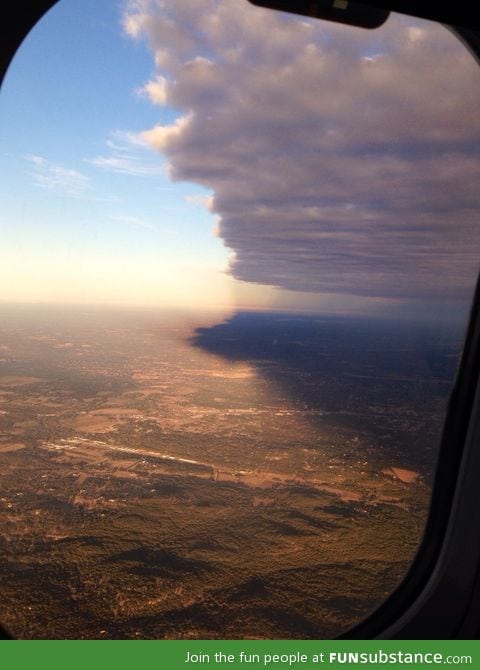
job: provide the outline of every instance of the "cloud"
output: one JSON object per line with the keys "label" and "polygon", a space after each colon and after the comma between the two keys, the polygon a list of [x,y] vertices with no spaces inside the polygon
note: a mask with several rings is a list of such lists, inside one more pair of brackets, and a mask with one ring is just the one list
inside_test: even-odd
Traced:
{"label": "cloud", "polygon": [[233,253],[230,271],[237,279],[295,290],[402,299],[460,298],[470,293],[478,268],[480,229],[478,224],[479,192],[480,70],[467,50],[441,26],[396,15],[383,28],[372,32],[251,7],[236,0],[138,0],[127,8],[123,27],[130,36],[148,40],[158,72],[144,88],[153,103],[182,110],[175,122],[145,130],[138,137],[166,157],[170,178],[198,183],[214,192],[210,208],[219,217],[218,234]]}
{"label": "cloud", "polygon": [[128,133],[118,131],[113,133],[106,143],[108,150],[108,154],[98,156],[91,159],[87,159],[87,162],[97,167],[114,173],[141,177],[158,175],[164,173],[162,166],[158,164],[158,160],[152,160],[147,154],[148,146],[139,136]]}
{"label": "cloud", "polygon": [[166,105],[168,98],[168,82],[163,76],[157,76],[155,79],[147,83],[144,87],[139,90],[139,94],[145,94],[149,98],[152,103],[159,105]]}
{"label": "cloud", "polygon": [[76,170],[54,163],[39,155],[29,155],[25,157],[32,167],[31,175],[37,185],[44,189],[55,192],[61,195],[76,198],[80,198],[88,195],[92,188],[91,182],[89,177]]}
{"label": "cloud", "polygon": [[112,215],[110,220],[120,223],[135,227],[136,228],[142,228],[156,232],[158,232],[158,227],[155,225],[139,217],[130,215]]}
{"label": "cloud", "polygon": [[184,199],[187,203],[192,204],[198,207],[206,209],[211,211],[213,206],[213,196],[209,195],[195,194],[191,195],[191,194],[184,195]]}

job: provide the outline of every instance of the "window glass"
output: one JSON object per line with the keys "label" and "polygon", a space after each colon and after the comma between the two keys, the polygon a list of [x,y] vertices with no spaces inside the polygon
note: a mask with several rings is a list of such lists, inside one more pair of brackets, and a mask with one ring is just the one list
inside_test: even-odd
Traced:
{"label": "window glass", "polygon": [[0,565],[1,577],[0,620],[17,638],[329,638],[360,622],[397,587],[415,556],[425,524],[443,423],[457,367],[479,266],[479,68],[457,38],[440,25],[393,14],[382,28],[371,31],[265,10],[237,0],[138,0],[127,3],[61,0],[32,31],[9,70],[0,99],[2,184],[0,268]]}

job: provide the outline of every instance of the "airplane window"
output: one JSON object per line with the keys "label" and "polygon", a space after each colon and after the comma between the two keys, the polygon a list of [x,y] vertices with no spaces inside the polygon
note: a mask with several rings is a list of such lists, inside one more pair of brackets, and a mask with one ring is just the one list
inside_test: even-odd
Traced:
{"label": "airplane window", "polygon": [[23,44],[6,77],[0,104],[3,178],[0,261],[0,571],[0,620],[15,638],[331,638],[362,620],[391,594],[408,570],[422,539],[443,425],[461,351],[478,269],[480,70],[463,45],[441,25],[395,14],[373,31],[265,10],[237,0],[135,0],[128,3],[64,0],[50,10]]}

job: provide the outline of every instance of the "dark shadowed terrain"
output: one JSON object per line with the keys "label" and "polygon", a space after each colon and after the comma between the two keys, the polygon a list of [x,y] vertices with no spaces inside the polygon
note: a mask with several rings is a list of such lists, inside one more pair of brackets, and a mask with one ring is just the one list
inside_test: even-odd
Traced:
{"label": "dark shadowed terrain", "polygon": [[225,322],[209,328],[199,328],[191,342],[203,349],[231,361],[247,361],[299,410],[310,411],[319,428],[326,425],[349,428],[375,442],[379,453],[387,459],[401,458],[404,464],[421,469],[424,476],[430,476],[434,465],[445,406],[454,379],[459,357],[460,334],[458,327],[376,319],[240,312]]}

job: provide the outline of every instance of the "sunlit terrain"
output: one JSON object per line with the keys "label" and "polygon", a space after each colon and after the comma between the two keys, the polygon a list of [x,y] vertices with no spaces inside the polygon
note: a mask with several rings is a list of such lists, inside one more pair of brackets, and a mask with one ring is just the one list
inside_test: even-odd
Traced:
{"label": "sunlit terrain", "polygon": [[395,588],[413,558],[426,516],[432,467],[458,350],[456,337],[411,324],[266,313],[237,313],[216,322],[213,315],[196,319],[166,312],[18,307],[2,307],[0,336],[1,520],[2,621],[16,637],[226,638],[331,637],[362,619]]}

